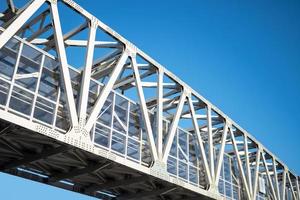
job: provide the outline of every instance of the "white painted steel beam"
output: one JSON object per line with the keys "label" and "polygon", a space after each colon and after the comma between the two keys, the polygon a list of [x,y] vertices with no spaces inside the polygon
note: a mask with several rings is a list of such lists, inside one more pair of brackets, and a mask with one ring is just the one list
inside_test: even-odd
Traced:
{"label": "white painted steel beam", "polygon": [[296,199],[296,195],[294,190],[294,186],[293,185],[290,177],[290,173],[287,173],[288,183],[289,181],[290,188],[292,192],[293,199]]}
{"label": "white painted steel beam", "polygon": [[195,109],[190,95],[188,95],[188,103],[190,108],[192,120],[193,120],[194,129],[196,134],[197,142],[198,143],[201,155],[201,156],[203,159],[203,160],[205,171],[206,176],[208,181],[211,186],[212,183],[212,178],[211,173],[215,173],[213,172],[211,172],[209,166],[207,159],[206,153],[205,150],[204,145],[201,134],[200,134],[198,122],[196,116]]}
{"label": "white painted steel beam", "polygon": [[127,51],[124,51],[117,64],[114,68],[113,72],[112,72],[109,80],[103,89],[98,97],[96,102],[86,123],[85,128],[86,131],[89,132],[96,121],[99,114],[105,102],[113,87],[113,86],[117,79],[128,57]]}
{"label": "white painted steel beam", "polygon": [[219,183],[221,169],[223,162],[225,150],[225,148],[228,132],[228,124],[226,121],[223,129],[223,131],[222,136],[220,150],[219,148],[219,153],[217,161],[217,167],[215,173],[215,187],[217,187]]}
{"label": "white painted steel beam", "polygon": [[172,143],[173,143],[174,137],[177,131],[178,125],[183,108],[184,104],[186,100],[187,94],[186,96],[186,91],[182,91],[182,92],[177,108],[176,113],[173,120],[167,137],[164,151],[163,162],[166,163],[168,158]]}
{"label": "white painted steel beam", "polygon": [[[12,85],[8,90],[8,96],[4,112],[9,115],[11,111],[10,100],[16,80],[32,78],[38,78],[37,88],[32,93],[34,95],[28,123],[34,123],[34,110],[37,103],[37,98],[46,98],[38,96],[42,69],[37,73],[17,74],[18,64],[25,59],[30,63],[36,63],[4,47],[10,38],[21,31],[30,31],[32,25],[36,24],[41,21],[39,29],[32,31],[32,35],[26,40],[37,45],[46,45],[45,51],[52,50],[56,46],[56,52],[61,63],[60,67],[63,85],[59,85],[57,99],[52,102],[56,103],[53,109],[52,129],[54,133],[56,128],[56,119],[59,115],[59,103],[61,88],[65,91],[70,120],[73,126],[78,126],[78,119],[85,119],[81,126],[85,128],[81,131],[89,132],[95,123],[108,96],[114,89],[118,89],[122,92],[134,87],[138,89],[139,104],[148,136],[150,150],[154,161],[161,160],[166,163],[177,130],[180,119],[192,119],[193,129],[187,131],[191,134],[196,134],[196,139],[198,143],[206,177],[209,185],[217,188],[219,181],[224,155],[229,153],[236,158],[240,173],[243,184],[241,185],[246,192],[247,198],[256,199],[259,175],[266,175],[274,198],[279,200],[285,198],[286,179],[293,190],[292,196],[299,199],[299,182],[293,185],[291,178],[297,177],[290,172],[284,164],[244,130],[218,109],[169,71],[109,27],[97,19],[73,1],[69,0],[61,0],[80,15],[85,18],[86,22],[67,33],[63,35],[56,0],[49,0],[53,22],[53,26],[44,24],[45,17],[49,10],[45,11],[36,17],[35,13],[46,0],[35,0],[30,2],[26,8],[19,13],[6,30],[0,28],[3,32],[0,36],[0,49],[13,56],[18,56],[16,62],[12,80],[5,82]],[[87,47],[83,77],[77,84],[81,86],[78,109],[75,104],[68,63],[68,59],[65,50],[65,46]],[[106,76],[107,81],[100,93],[89,117],[86,122],[86,115],[91,77],[99,80]],[[93,62],[93,56],[95,48],[117,48],[116,51],[97,61]],[[113,38],[117,42],[95,41],[96,28],[100,29]],[[70,39],[88,27],[88,22],[92,22],[88,40]],[[169,127],[168,136],[163,135],[163,120],[168,120],[170,115],[174,118]],[[150,118],[152,114],[156,115],[156,122],[157,144],[155,144]],[[277,166],[284,166],[283,182],[280,193],[279,188]],[[143,88],[153,88],[158,91],[146,102]],[[236,141],[232,128],[228,128],[229,125],[237,128],[239,134],[243,135],[244,141]],[[48,30],[53,30],[54,34],[46,39],[36,38]],[[117,80],[121,73],[133,67],[134,73]],[[135,57],[132,57],[133,53],[138,55],[144,59],[145,63],[138,64]],[[182,148],[178,146],[178,151],[182,153],[186,160],[189,160],[189,154],[184,152]],[[273,163],[266,163],[265,152],[273,158]],[[146,79],[157,72],[157,81]],[[234,152],[230,152],[226,150],[226,145],[233,145]],[[197,114],[196,110],[207,110],[207,114]],[[144,172],[142,166],[129,164],[139,170]],[[177,109],[174,116],[168,114],[169,110]],[[189,105],[190,110],[182,112],[185,104]],[[121,121],[113,110],[112,118]],[[227,141],[228,129],[230,130],[231,142]],[[23,41],[20,48],[25,44],[33,48],[37,48]],[[206,125],[198,126],[201,121],[207,121]],[[129,126],[121,122],[122,127],[126,130]],[[112,143],[112,134],[110,133],[108,142]],[[216,160],[213,152],[220,152]],[[258,149],[256,155],[251,150],[257,147]],[[128,59],[128,55],[131,55],[132,67]],[[207,142],[208,149],[204,149],[204,142]],[[122,164],[128,164],[129,160],[125,159]],[[261,163],[265,166],[265,170],[260,169]],[[7,0],[9,5],[13,5],[12,0]],[[124,43],[126,47],[126,51],[122,53]],[[24,99],[13,97],[24,103]],[[39,52],[46,56],[52,57],[44,52]],[[164,83],[164,77],[168,77],[168,81]],[[192,100],[192,96],[197,98],[197,102]],[[212,117],[212,109],[217,115]],[[253,180],[251,172],[255,168]],[[193,185],[187,182],[184,187]],[[126,145],[128,145],[128,136],[126,136]],[[203,139],[202,132],[207,132]],[[224,127],[219,126],[225,121]],[[21,90],[31,92],[26,88]],[[22,29],[26,24],[30,26]],[[180,96],[175,94],[183,92]],[[145,194],[152,196],[151,192]],[[144,71],[140,75],[139,70]],[[24,98],[25,94],[19,94]],[[142,137],[139,142],[143,143]],[[254,141],[249,144],[248,140]],[[68,174],[72,176],[75,172]],[[26,126],[26,122],[21,123]],[[30,17],[31,21],[27,22]]]}
{"label": "white painted steel beam", "polygon": [[81,86],[79,98],[79,104],[78,108],[79,116],[79,121],[81,126],[84,126],[86,121],[86,117],[88,101],[89,96],[90,84],[91,74],[93,61],[94,53],[94,46],[96,35],[96,26],[90,22],[89,33],[87,50],[86,51],[85,66],[82,73]]}
{"label": "white painted steel beam", "polygon": [[277,194],[277,199],[280,200],[280,195],[279,184],[278,180],[277,167],[275,158],[273,156],[272,160],[273,168],[273,173],[275,186],[276,196]]}
{"label": "white painted steel beam", "polygon": [[[63,36],[63,40],[65,41],[79,33],[87,28],[88,24],[87,20],[86,22],[83,23],[79,25],[70,31],[64,34]],[[43,50],[47,52],[55,47],[55,38],[50,39],[47,45]],[[55,2],[57,0],[54,0],[54,4]]]}
{"label": "white painted steel beam", "polygon": [[[95,41],[94,43],[94,47],[97,48],[122,48],[122,46],[116,42],[106,41]],[[77,40],[67,39],[69,40],[65,40],[64,42],[66,46],[84,47],[86,47],[88,46],[88,41],[82,40]],[[30,42],[31,44],[40,45],[47,45],[47,44],[50,40],[43,38],[35,38]]]}
{"label": "white painted steel beam", "polygon": [[281,195],[281,200],[285,200],[286,198],[285,199],[286,195],[286,179],[287,171],[285,167],[283,173],[283,179],[282,177],[283,181],[281,182],[283,182],[281,186],[281,191],[282,197]]}
{"label": "white painted steel beam", "polygon": [[10,25],[0,36],[0,49],[7,43],[9,39],[11,39],[30,17],[41,7],[44,2],[45,4],[45,0],[36,0],[28,4],[28,6]]}
{"label": "white painted steel beam", "polygon": [[277,196],[275,192],[274,185],[270,175],[269,169],[267,164],[266,161],[265,157],[264,152],[260,153],[262,154],[262,158],[263,162],[265,168],[268,181],[269,184],[271,188],[270,188],[274,199],[277,200]]}
{"label": "white painted steel beam", "polygon": [[300,190],[299,181],[299,177],[296,177],[296,181],[297,193],[298,200],[300,200]]}
{"label": "white painted steel beam", "polygon": [[66,96],[67,108],[68,108],[69,116],[72,126],[78,126],[78,120],[76,107],[73,92],[69,70],[65,48],[64,43],[62,31],[57,4],[56,2],[52,2],[50,5],[51,13],[53,20],[53,24],[55,33],[55,37],[56,49],[58,54],[58,58],[60,62],[61,78],[63,82],[65,92]]}
{"label": "white painted steel beam", "polygon": [[157,108],[156,112],[157,118],[157,147],[158,157],[161,161],[163,157],[163,78],[164,74],[163,70],[157,70],[158,75],[157,86]]}
{"label": "white painted steel beam", "polygon": [[211,174],[213,180],[215,180],[215,174],[212,172],[215,172],[215,168],[214,153],[214,145],[213,140],[212,125],[211,110],[211,106],[208,105],[207,108],[207,119],[208,137],[208,149],[209,163]]}
{"label": "white painted steel beam", "polygon": [[255,165],[254,178],[254,182],[252,196],[252,200],[256,200],[257,198],[258,183],[259,177],[260,160],[261,156],[261,151],[259,147],[258,146],[256,154],[256,158],[255,161],[256,161]]}
{"label": "white painted steel beam", "polygon": [[15,79],[16,80],[23,79],[34,78],[38,78],[40,74],[38,73],[40,72],[33,72],[35,73],[23,74],[16,74]]}
{"label": "white painted steel beam", "polygon": [[13,0],[7,0],[7,3],[12,12],[15,13],[16,12],[16,8],[14,4]]}
{"label": "white painted steel beam", "polygon": [[235,153],[237,160],[239,171],[242,177],[241,176],[244,185],[245,187],[247,198],[247,199],[251,199],[251,193],[250,193],[248,184],[244,171],[241,159],[239,153],[234,134],[231,127],[230,128],[230,134],[232,142],[232,143]]}
{"label": "white painted steel beam", "polygon": [[148,111],[147,107],[143,90],[142,86],[139,72],[136,61],[136,57],[135,56],[131,56],[132,66],[134,73],[135,81],[137,88],[139,100],[142,116],[144,121],[148,139],[150,150],[151,148],[151,153],[154,161],[156,161],[158,158],[157,150],[154,138]]}
{"label": "white painted steel beam", "polygon": [[247,179],[248,183],[250,192],[251,194],[251,196],[253,196],[252,191],[253,191],[252,186],[252,176],[250,167],[249,158],[248,142],[248,140],[247,136],[244,136],[244,143],[245,157],[246,163]]}

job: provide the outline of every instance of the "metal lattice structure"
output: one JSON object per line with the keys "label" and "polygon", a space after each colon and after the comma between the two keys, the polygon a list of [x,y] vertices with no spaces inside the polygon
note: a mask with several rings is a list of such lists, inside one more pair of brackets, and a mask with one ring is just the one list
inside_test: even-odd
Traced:
{"label": "metal lattice structure", "polygon": [[71,0],[18,0],[1,0],[0,15],[0,169],[7,173],[103,199],[222,199],[300,199],[299,178],[282,162],[253,137],[217,108],[169,71],[109,27]]}

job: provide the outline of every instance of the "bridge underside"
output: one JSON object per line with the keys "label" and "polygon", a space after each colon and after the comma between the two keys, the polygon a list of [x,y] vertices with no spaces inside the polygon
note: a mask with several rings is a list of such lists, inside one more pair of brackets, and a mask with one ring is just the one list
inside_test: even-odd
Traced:
{"label": "bridge underside", "polygon": [[181,188],[174,184],[159,179],[150,175],[142,173],[130,168],[107,159],[100,157],[76,147],[69,145],[19,126],[0,119],[0,170],[6,173],[72,191],[103,199],[147,199],[151,200],[160,199],[181,200],[212,199],[198,194],[186,189]]}

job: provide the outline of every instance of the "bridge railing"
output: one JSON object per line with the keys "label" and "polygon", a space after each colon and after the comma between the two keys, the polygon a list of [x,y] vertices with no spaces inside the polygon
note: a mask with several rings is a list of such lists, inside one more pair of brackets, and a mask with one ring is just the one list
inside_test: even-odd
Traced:
{"label": "bridge railing", "polygon": [[[39,49],[20,38],[14,36],[0,51],[0,108],[27,119],[58,131],[65,134],[69,129],[70,125],[66,112],[64,92],[61,87],[60,76],[58,66],[59,64],[53,56]],[[148,144],[146,132],[138,104],[123,95],[116,92],[112,91],[106,101],[91,132],[91,139],[95,145],[122,157],[145,166],[151,165],[152,159]],[[195,135],[179,127],[176,132],[175,138],[173,142],[167,164],[167,170],[171,175],[181,180],[199,187],[204,188],[207,183],[202,165],[203,165],[198,146],[195,141]],[[90,108],[102,89],[103,84],[95,80],[91,80],[89,99]],[[70,67],[70,71],[75,99],[77,98],[81,71]],[[165,133],[170,125],[170,121],[164,120]],[[154,127],[155,115],[149,112],[153,122]],[[232,179],[226,181],[234,188],[239,186],[233,186]],[[157,137],[156,131],[153,137]],[[234,176],[230,173],[229,177]],[[221,180],[220,185],[224,184]],[[226,155],[230,159],[232,158]]]}
{"label": "bridge railing", "polygon": [[[62,133],[66,133],[70,126],[68,118],[66,114],[64,92],[60,86],[58,63],[52,56],[21,39],[17,37],[13,37],[0,51],[0,107],[3,109],[25,118],[31,121],[39,123]],[[148,145],[147,136],[142,121],[139,107],[136,103],[124,96],[116,92],[112,91],[107,99],[91,132],[91,138],[95,145],[114,153],[127,159],[145,166],[150,166],[152,159]],[[174,138],[167,164],[167,170],[171,175],[191,184],[204,188],[207,184],[202,165],[203,165],[198,146],[195,142],[195,135],[179,127]],[[219,192],[228,198],[238,199],[239,187],[233,180],[234,175],[231,169],[232,158],[225,154],[224,163],[222,168],[221,179],[219,183]],[[89,104],[93,104],[97,96],[100,92],[103,84],[94,80],[91,80]],[[74,98],[77,99],[80,71],[71,67],[69,68],[73,84]],[[171,123],[164,119],[164,126],[167,130]],[[150,113],[154,119],[154,113]],[[154,135],[156,139],[155,131]]]}
{"label": "bridge railing", "polygon": [[1,67],[0,80],[1,84],[0,88],[1,92],[0,99],[0,107],[8,111],[25,118],[31,121],[38,122],[48,127],[53,128],[61,132],[66,132],[68,128],[68,120],[64,113],[64,106],[63,93],[59,86],[59,74],[56,69],[57,67],[57,62],[48,55],[31,46],[20,39],[12,38],[1,50],[0,57],[1,55]]}

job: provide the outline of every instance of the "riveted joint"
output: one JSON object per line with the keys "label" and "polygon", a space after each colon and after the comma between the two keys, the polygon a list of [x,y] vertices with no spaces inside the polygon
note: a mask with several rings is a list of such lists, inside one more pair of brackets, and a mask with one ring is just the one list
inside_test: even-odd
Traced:
{"label": "riveted joint", "polygon": [[98,22],[99,22],[97,18],[93,16],[92,17],[90,21],[90,27],[94,29],[96,29],[98,26]]}
{"label": "riveted joint", "polygon": [[183,94],[188,97],[191,93],[189,89],[188,91],[188,89],[184,87],[183,90]]}
{"label": "riveted joint", "polygon": [[128,56],[132,57],[130,58],[135,58],[137,53],[137,47],[133,44],[132,43],[127,41],[125,44],[126,49],[124,50],[127,52]]}
{"label": "riveted joint", "polygon": [[264,151],[264,149],[259,143],[258,148],[262,154]]}
{"label": "riveted joint", "polygon": [[86,123],[86,118],[84,117],[80,117],[79,121],[79,125],[80,129],[83,129]]}
{"label": "riveted joint", "polygon": [[190,90],[186,89],[184,91],[187,97],[192,100],[192,92]]}

